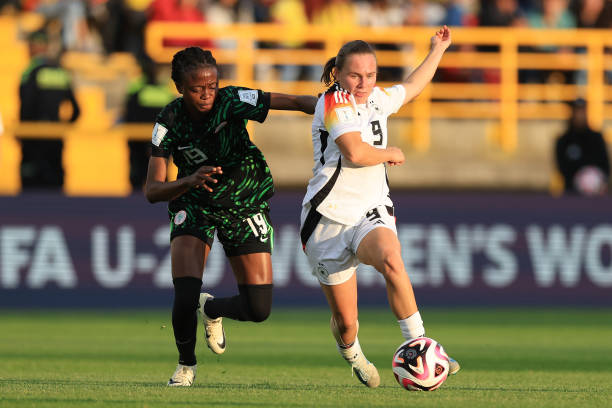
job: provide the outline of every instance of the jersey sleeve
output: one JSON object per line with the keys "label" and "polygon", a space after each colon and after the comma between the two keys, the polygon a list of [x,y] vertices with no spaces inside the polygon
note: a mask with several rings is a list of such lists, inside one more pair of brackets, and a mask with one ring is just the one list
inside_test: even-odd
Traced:
{"label": "jersey sleeve", "polygon": [[397,112],[402,106],[406,95],[406,91],[404,86],[400,84],[387,88],[381,88],[382,93],[385,97],[385,109],[386,113],[390,115]]}
{"label": "jersey sleeve", "polygon": [[152,135],[152,148],[151,155],[155,157],[162,157],[169,158],[171,150],[170,147],[170,143],[172,138],[168,136],[168,127],[162,123],[156,122],[153,128]]}
{"label": "jersey sleeve", "polygon": [[344,91],[332,91],[324,94],[324,114],[323,121],[326,129],[334,140],[344,134],[351,132],[360,132],[361,128],[360,121],[354,105],[351,100],[351,95]]}
{"label": "jersey sleeve", "polygon": [[230,114],[235,118],[239,119],[254,120],[261,123],[266,119],[270,106],[270,94],[259,90],[240,87],[228,87],[223,90],[227,92],[226,97],[228,97],[231,111]]}

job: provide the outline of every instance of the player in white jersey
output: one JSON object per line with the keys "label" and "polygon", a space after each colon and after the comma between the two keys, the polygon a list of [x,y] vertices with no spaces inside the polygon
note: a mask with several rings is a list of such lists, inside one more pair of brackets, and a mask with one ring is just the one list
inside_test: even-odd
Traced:
{"label": "player in white jersey", "polygon": [[[334,58],[330,59],[325,66],[322,79],[329,88],[318,100],[312,126],[314,161],[313,176],[309,182],[303,205],[301,220],[301,238],[304,250],[326,296],[332,312],[331,327],[340,353],[351,366],[359,380],[368,387],[377,387],[381,381],[374,365],[365,358],[357,339],[358,324],[356,268],[359,263],[371,265],[385,277],[389,305],[397,318],[403,335],[408,340],[424,335],[425,331],[409,278],[404,268],[387,181],[386,165],[401,165],[405,159],[399,147],[387,146],[387,118],[417,96],[431,80],[445,51],[451,43],[450,29],[444,25],[431,39],[431,48],[423,62],[408,77],[403,83],[384,89],[376,86],[377,63],[374,50],[367,42],[357,40],[345,44]],[[459,364],[452,359],[450,373],[459,371]]]}

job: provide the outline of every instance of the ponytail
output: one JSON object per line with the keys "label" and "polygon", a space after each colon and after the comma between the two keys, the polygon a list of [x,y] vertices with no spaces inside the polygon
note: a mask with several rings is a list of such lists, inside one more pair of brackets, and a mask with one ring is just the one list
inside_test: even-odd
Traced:
{"label": "ponytail", "polygon": [[330,86],[334,81],[335,83],[335,77],[333,73],[333,68],[336,67],[336,57],[331,57],[326,63],[324,67],[322,77],[321,75],[321,80],[326,86]]}
{"label": "ponytail", "polygon": [[338,71],[341,71],[348,57],[353,54],[371,54],[376,57],[374,49],[371,45],[364,41],[360,40],[354,40],[343,45],[336,56],[329,59],[324,66],[323,73],[320,80],[327,86],[329,86],[335,82],[337,78],[333,75],[333,67]]}

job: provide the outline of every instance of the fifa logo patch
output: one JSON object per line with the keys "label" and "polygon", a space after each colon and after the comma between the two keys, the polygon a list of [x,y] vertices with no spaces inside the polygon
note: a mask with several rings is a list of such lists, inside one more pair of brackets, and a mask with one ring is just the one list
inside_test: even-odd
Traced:
{"label": "fifa logo patch", "polygon": [[187,215],[185,210],[179,210],[181,211],[177,212],[175,216],[173,221],[175,225],[181,225],[186,219]]}
{"label": "fifa logo patch", "polygon": [[256,106],[258,98],[258,91],[254,90],[240,90],[239,89],[238,94],[240,101],[251,104],[251,105]]}

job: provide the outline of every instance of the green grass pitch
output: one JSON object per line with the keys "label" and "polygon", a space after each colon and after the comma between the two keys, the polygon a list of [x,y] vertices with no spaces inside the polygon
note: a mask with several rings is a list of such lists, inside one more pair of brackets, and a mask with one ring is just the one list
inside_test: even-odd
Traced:
{"label": "green grass pitch", "polygon": [[[225,321],[229,347],[224,355],[214,356],[201,341],[198,345],[198,374],[192,388],[169,388],[164,385],[176,366],[176,359],[169,310],[137,311],[0,311],[0,407],[114,407],[381,407],[488,407],[612,407],[612,309],[569,309],[510,308],[494,309],[421,308],[428,335],[440,341],[450,355],[460,361],[463,369],[435,392],[408,392],[398,386],[390,369],[393,351],[402,341],[398,327],[389,309],[364,309],[360,311],[360,340],[367,357],[378,366],[381,376],[381,387],[373,390],[365,388],[351,374],[350,368],[338,355],[328,328],[329,312],[325,309],[289,309],[277,307],[268,321],[259,324]],[[201,339],[203,330],[200,325],[198,334]]]}

